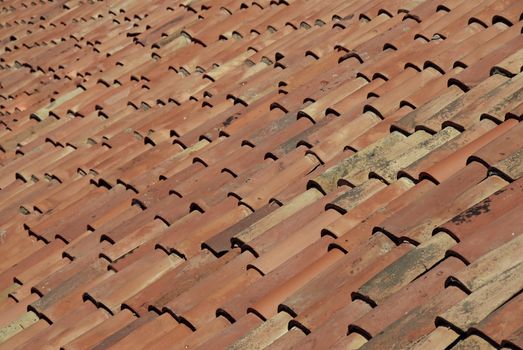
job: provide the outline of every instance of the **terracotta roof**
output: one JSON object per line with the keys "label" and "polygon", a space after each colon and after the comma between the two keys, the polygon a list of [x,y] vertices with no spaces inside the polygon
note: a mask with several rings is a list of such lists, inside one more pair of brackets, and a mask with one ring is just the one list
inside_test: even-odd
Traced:
{"label": "terracotta roof", "polygon": [[170,348],[373,349],[521,349],[523,345],[523,123],[523,2],[519,0],[352,0],[314,1],[310,0],[44,1],[7,0],[0,2],[0,349]]}

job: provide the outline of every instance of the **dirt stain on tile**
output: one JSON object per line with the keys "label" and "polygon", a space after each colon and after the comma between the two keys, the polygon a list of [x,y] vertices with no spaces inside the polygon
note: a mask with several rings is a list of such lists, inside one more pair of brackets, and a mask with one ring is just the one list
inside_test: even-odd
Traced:
{"label": "dirt stain on tile", "polygon": [[487,197],[482,203],[470,208],[461,214],[460,214],[452,219],[451,221],[457,225],[458,225],[462,224],[466,222],[471,222],[472,218],[488,212],[490,211],[490,206],[491,200]]}

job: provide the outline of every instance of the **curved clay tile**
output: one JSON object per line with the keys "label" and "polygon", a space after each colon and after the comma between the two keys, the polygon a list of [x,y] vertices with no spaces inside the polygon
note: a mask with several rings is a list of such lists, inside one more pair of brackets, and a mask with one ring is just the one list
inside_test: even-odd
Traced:
{"label": "curved clay tile", "polygon": [[415,349],[522,348],[521,328],[523,182],[522,78],[523,52],[521,0],[444,1],[428,0],[264,0],[88,1],[48,2],[4,0],[0,10],[0,349],[226,349]]}

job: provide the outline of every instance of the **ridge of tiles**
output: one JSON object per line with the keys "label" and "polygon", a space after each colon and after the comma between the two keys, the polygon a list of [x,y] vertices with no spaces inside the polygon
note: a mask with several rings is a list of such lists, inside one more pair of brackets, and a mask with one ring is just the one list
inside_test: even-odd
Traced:
{"label": "ridge of tiles", "polygon": [[523,49],[523,3],[518,0],[364,0],[302,0],[50,1],[4,0],[0,6],[0,349],[263,349],[521,349],[523,345]]}

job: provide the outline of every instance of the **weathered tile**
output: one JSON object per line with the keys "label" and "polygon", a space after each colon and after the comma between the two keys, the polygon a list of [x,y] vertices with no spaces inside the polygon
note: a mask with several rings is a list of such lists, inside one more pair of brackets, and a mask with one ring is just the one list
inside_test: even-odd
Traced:
{"label": "weathered tile", "polygon": [[35,2],[3,1],[0,17],[0,349],[26,348],[101,349],[271,348],[278,349],[353,348],[517,348],[523,346],[519,319],[522,176],[521,95],[523,88],[520,1],[351,0],[313,1],[230,0],[130,1],[117,2]]}

